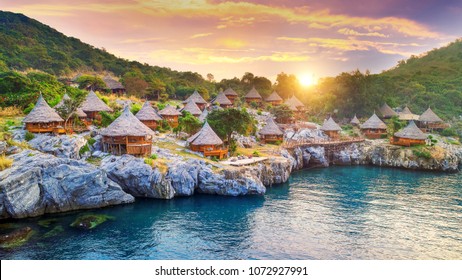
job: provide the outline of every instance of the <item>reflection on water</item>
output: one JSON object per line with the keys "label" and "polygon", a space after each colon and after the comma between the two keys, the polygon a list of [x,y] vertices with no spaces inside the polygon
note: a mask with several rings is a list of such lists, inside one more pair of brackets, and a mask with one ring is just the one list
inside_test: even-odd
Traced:
{"label": "reflection on water", "polygon": [[[138,200],[135,204],[88,211],[46,216],[41,218],[16,221],[13,225],[30,226],[37,232],[27,244],[14,249],[0,250],[1,259],[458,259],[462,258],[462,188],[459,182],[461,174],[440,174],[368,167],[336,167],[325,169],[317,169],[295,173],[288,183],[270,188],[264,197],[225,197],[201,195],[167,201],[161,200]],[[115,217],[92,230],[84,231],[68,227],[81,213],[97,213]],[[51,217],[58,219],[46,228],[42,222]],[[55,227],[62,227],[63,231],[55,231],[53,237],[44,237]],[[0,223],[0,232],[8,232],[7,225],[10,221]]]}

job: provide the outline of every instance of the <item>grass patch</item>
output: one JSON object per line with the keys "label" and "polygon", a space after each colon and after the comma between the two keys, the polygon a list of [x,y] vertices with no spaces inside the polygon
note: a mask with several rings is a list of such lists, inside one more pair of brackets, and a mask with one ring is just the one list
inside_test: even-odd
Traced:
{"label": "grass patch", "polygon": [[90,157],[86,159],[86,163],[87,162],[91,164],[96,166],[100,166],[102,159],[98,157]]}
{"label": "grass patch", "polygon": [[31,149],[31,147],[28,143],[23,141],[21,142],[15,141],[11,139],[7,139],[6,142],[8,146],[14,146],[18,147],[22,149]]}
{"label": "grass patch", "polygon": [[35,138],[35,135],[32,133],[28,131],[27,131],[25,135],[25,140],[28,141],[29,141]]}
{"label": "grass patch", "polygon": [[0,157],[0,171],[2,171],[12,166],[13,162],[13,159],[7,158],[6,156],[2,155]]}
{"label": "grass patch", "polygon": [[88,145],[89,144],[85,144],[85,145],[81,147],[79,151],[79,155],[83,155],[85,153],[90,151],[90,149]]}
{"label": "grass patch", "polygon": [[432,155],[429,149],[419,146],[421,147],[419,147],[412,149],[414,155],[419,158],[431,159],[432,157]]}
{"label": "grass patch", "polygon": [[87,140],[87,144],[91,146],[95,143],[96,143],[96,140],[94,138],[90,138]]}
{"label": "grass patch", "polygon": [[23,111],[19,108],[15,106],[9,106],[11,107],[7,107],[1,108],[0,106],[0,117],[10,117],[19,116],[23,114]]}

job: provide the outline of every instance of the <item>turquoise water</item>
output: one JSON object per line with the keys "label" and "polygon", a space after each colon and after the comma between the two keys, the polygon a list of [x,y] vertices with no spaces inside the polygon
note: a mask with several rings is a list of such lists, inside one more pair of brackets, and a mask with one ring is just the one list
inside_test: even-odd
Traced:
{"label": "turquoise water", "polygon": [[[266,196],[238,197],[227,197],[200,195],[187,198],[176,198],[171,201],[138,199],[135,204],[55,215],[50,215],[40,218],[15,221],[15,226],[27,225],[37,231],[26,244],[16,248],[0,251],[1,259],[462,259],[462,199],[461,174],[441,174],[369,167],[334,167],[299,172],[292,175],[289,183],[269,188]],[[115,217],[91,230],[78,230],[69,226],[77,216],[89,213],[103,214]],[[3,221],[0,230],[5,233],[12,222]],[[47,237],[47,232],[59,226],[63,231],[57,230],[56,235]],[[38,224],[51,218],[57,219],[47,227]]]}

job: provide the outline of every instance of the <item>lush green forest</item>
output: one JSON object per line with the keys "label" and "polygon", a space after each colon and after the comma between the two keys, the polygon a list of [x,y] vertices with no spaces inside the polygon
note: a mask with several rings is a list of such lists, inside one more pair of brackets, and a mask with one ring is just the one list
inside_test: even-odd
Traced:
{"label": "lush green forest", "polygon": [[396,67],[379,74],[362,73],[358,71],[342,73],[335,77],[321,79],[317,86],[307,89],[300,86],[296,76],[283,73],[279,74],[274,84],[268,79],[248,72],[241,77],[215,81],[211,73],[205,78],[195,72],[182,72],[118,58],[102,49],[97,49],[74,38],[68,37],[44,24],[20,14],[0,11],[0,106],[17,105],[25,109],[41,90],[49,102],[53,103],[66,91],[72,94],[78,94],[77,90],[70,88],[59,82],[64,78],[69,79],[78,73],[103,75],[108,72],[119,77],[130,95],[163,100],[170,98],[184,99],[196,89],[206,99],[212,98],[221,90],[232,87],[242,98],[254,85],[264,98],[275,89],[284,99],[295,93],[307,106],[311,115],[323,117],[328,114],[333,114],[338,117],[350,117],[355,113],[362,117],[368,116],[384,102],[388,102],[393,108],[408,105],[415,113],[420,114],[430,105],[437,114],[447,119],[462,115],[462,40],[458,40],[445,47],[433,50],[420,56],[415,56],[399,62]]}

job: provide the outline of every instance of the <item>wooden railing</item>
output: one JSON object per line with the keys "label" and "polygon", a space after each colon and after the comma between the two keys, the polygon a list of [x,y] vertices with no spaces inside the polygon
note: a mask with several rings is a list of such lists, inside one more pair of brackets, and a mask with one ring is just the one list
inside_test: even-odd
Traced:
{"label": "wooden railing", "polygon": [[212,156],[216,156],[220,158],[221,159],[225,157],[228,153],[228,149],[222,149],[218,150],[214,150],[206,151],[203,152],[205,157]]}

